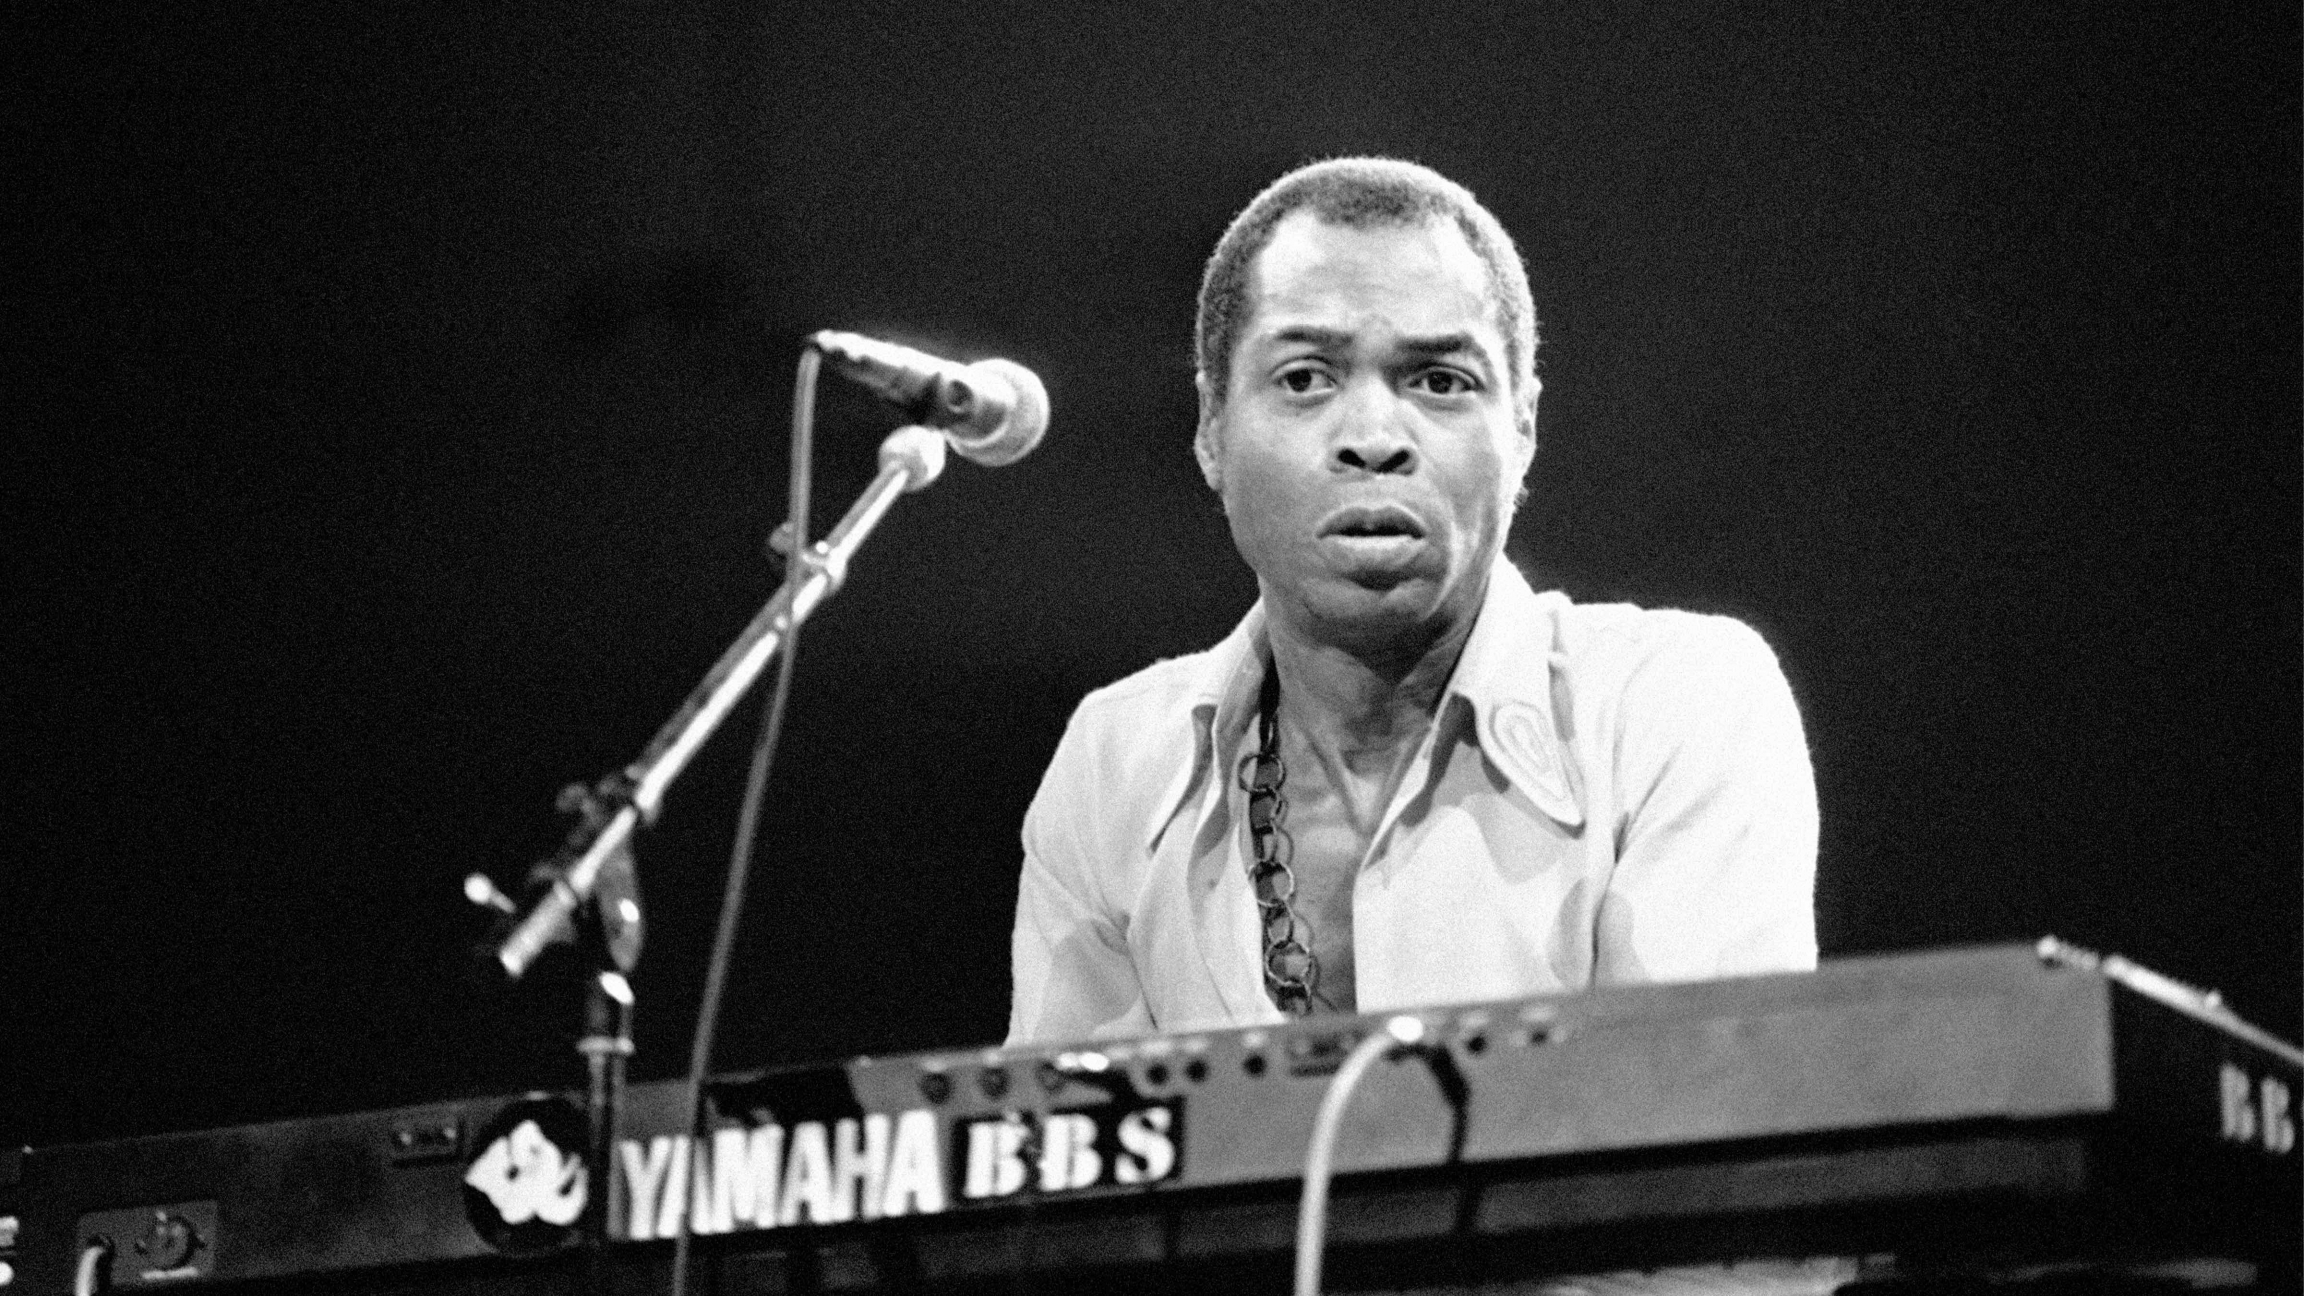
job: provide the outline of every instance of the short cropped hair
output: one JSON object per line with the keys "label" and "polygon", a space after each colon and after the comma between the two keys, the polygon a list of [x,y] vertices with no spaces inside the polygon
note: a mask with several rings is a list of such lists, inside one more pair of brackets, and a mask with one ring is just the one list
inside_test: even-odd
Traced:
{"label": "short cropped hair", "polygon": [[1485,266],[1511,373],[1515,406],[1525,414],[1535,394],[1534,363],[1538,342],[1536,315],[1525,267],[1516,245],[1497,219],[1466,188],[1419,164],[1389,158],[1351,157],[1316,162],[1287,173],[1260,193],[1230,224],[1207,263],[1199,295],[1196,331],[1196,363],[1210,390],[1212,406],[1220,409],[1227,393],[1232,355],[1250,310],[1249,271],[1279,223],[1294,212],[1307,209],[1323,222],[1358,229],[1419,225],[1436,219],[1451,219]]}

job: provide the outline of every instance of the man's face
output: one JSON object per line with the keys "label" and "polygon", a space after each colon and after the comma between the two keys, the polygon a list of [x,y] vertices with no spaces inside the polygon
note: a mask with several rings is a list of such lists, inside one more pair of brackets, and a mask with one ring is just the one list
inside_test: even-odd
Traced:
{"label": "man's face", "polygon": [[[1204,376],[1196,453],[1209,484],[1222,497],[1237,547],[1256,573],[1269,609],[1301,629],[1338,646],[1379,645],[1417,627],[1440,628],[1474,614],[1534,447],[1532,420],[1517,418],[1506,348],[1491,301],[1485,267],[1451,221],[1360,230],[1328,224],[1302,210],[1283,219],[1251,266],[1251,308],[1226,375]],[[1205,385],[1212,378],[1229,383],[1220,413]]]}

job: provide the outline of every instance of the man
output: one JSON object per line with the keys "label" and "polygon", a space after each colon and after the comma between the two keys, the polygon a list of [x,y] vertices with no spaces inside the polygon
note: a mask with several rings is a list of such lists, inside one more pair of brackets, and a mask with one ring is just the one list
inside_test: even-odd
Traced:
{"label": "man", "polygon": [[1776,660],[1754,632],[1726,618],[1593,605],[1533,592],[1501,552],[1535,447],[1534,309],[1517,247],[1470,193],[1428,169],[1398,161],[1346,158],[1293,171],[1251,202],[1217,245],[1200,292],[1197,457],[1262,595],[1235,631],[1212,650],[1160,663],[1087,697],[1075,715],[1027,815],[1014,949],[1010,1043],[1128,1035],[1556,991],[1627,981],[1695,978],[1813,967],[1814,789],[1798,715]]}

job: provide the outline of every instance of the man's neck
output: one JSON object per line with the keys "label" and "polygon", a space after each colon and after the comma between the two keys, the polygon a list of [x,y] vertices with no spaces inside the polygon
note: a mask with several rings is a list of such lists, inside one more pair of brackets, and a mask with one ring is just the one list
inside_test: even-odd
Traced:
{"label": "man's neck", "polygon": [[1343,647],[1274,616],[1267,624],[1287,720],[1321,752],[1354,764],[1366,759],[1386,760],[1417,744],[1431,724],[1474,621],[1466,616],[1438,629],[1378,644]]}

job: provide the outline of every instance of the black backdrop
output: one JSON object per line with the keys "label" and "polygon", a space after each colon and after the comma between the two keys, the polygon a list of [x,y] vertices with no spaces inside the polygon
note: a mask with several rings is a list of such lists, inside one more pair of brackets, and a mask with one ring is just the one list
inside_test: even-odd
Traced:
{"label": "black backdrop", "polygon": [[[1825,814],[1818,911],[1827,955],[2059,933],[2225,989],[2243,1011],[2291,1038],[2299,1023],[2298,17],[2290,6],[1648,4],[1586,0],[1476,8],[1096,5],[834,12],[687,1],[659,5],[309,6],[50,18],[18,48],[7,384],[9,834],[0,874],[0,1142],[44,1143],[576,1083],[567,967],[508,992],[464,973],[466,870],[512,879],[558,839],[552,792],[629,760],[768,592],[792,357],[806,330],[840,325],[1027,363],[1048,377],[1056,419],[1040,453],[999,473],[963,466],[902,506],[809,634],[722,1037],[728,1067],[994,1040],[1003,1028],[1015,826],[1071,704],[1087,688],[1222,635],[1253,593],[1190,459],[1189,333],[1198,266],[1232,211],[1282,168],[1341,151],[1415,156],[1473,186],[1524,243],[1545,325],[1542,451],[1511,552],[1544,586],[1745,616],[1779,649],[1808,717]],[[750,706],[680,786],[641,854],[654,929],[640,976],[642,1077],[681,1067],[752,721]],[[887,424],[858,396],[827,398],[819,511],[847,502]]]}

